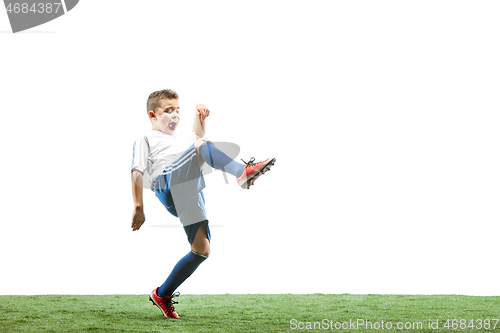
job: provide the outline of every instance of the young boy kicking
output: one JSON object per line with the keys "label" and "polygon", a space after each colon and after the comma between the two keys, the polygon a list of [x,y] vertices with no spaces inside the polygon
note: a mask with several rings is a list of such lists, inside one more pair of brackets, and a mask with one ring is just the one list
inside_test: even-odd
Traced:
{"label": "young boy kicking", "polygon": [[173,306],[176,302],[171,299],[179,294],[175,291],[197,268],[210,255],[210,232],[203,192],[205,185],[201,168],[205,162],[212,167],[235,176],[239,185],[246,190],[253,185],[256,179],[274,165],[275,159],[270,158],[258,163],[254,163],[254,158],[244,164],[233,160],[215,146],[212,142],[205,138],[205,119],[211,114],[206,105],[197,104],[192,133],[182,133],[176,132],[181,116],[177,93],[171,90],[162,90],[150,94],[147,103],[147,113],[153,128],[134,142],[131,172],[134,207],[131,226],[133,231],[139,230],[145,220],[142,198],[145,174],[150,175],[151,188],[168,212],[180,219],[191,247],[191,251],[177,262],[169,276],[162,285],[151,292],[149,299],[160,308],[166,318],[180,319]]}

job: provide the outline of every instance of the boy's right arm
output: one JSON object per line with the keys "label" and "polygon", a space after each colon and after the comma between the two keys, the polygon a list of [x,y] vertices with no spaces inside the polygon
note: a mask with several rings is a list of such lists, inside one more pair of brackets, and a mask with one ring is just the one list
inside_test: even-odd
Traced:
{"label": "boy's right arm", "polygon": [[145,217],[143,207],[143,175],[139,170],[134,170],[131,174],[132,188],[132,192],[134,204],[134,208],[132,218],[132,224],[131,226],[133,231],[139,230],[142,225],[145,221]]}

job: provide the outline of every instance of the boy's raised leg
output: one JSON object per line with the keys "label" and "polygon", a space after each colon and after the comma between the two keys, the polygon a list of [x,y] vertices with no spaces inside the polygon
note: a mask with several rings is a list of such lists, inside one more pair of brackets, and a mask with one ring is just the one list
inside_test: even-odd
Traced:
{"label": "boy's raised leg", "polygon": [[270,168],[275,162],[276,158],[269,158],[261,162],[254,163],[255,159],[253,158],[248,162],[242,161],[246,164],[242,164],[232,159],[216,147],[212,142],[205,138],[196,141],[195,148],[198,154],[198,158],[203,160],[200,165],[205,162],[215,169],[224,171],[231,174],[237,178],[238,183],[242,188],[247,189],[254,184],[255,180],[266,172],[270,170]]}
{"label": "boy's raised leg", "polygon": [[205,162],[212,167],[218,170],[221,170],[231,174],[236,177],[238,177],[242,175],[244,169],[244,165],[234,160],[228,156],[223,152],[216,147],[212,142],[205,138],[197,140],[195,144],[195,148],[198,154],[203,160]]}

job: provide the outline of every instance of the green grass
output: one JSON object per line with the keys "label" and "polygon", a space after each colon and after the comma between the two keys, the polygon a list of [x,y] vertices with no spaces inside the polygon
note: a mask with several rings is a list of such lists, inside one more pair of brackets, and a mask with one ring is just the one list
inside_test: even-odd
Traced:
{"label": "green grass", "polygon": [[[500,315],[500,297],[482,297],[447,295],[326,295],[322,294],[302,295],[282,294],[284,295],[181,295],[176,310],[181,316],[180,320],[164,319],[160,311],[149,302],[147,295],[51,295],[29,296],[0,296],[0,332],[252,332],[321,331],[346,332],[500,332],[500,322],[493,328]],[[344,323],[355,322],[359,319],[372,322],[373,330],[361,325],[357,328],[335,329],[335,322]],[[451,319],[465,319],[469,326],[471,318],[476,328],[453,329]],[[400,330],[395,327],[398,322],[405,323],[421,322],[423,326]],[[479,320],[490,319],[490,329],[479,328]],[[385,328],[389,321],[393,325],[392,329],[375,329],[383,320]],[[439,321],[439,330],[429,329],[429,322]],[[316,323],[316,329],[307,329],[307,325],[314,328],[314,322],[324,323],[321,327]],[[450,328],[443,327],[449,318]],[[325,318],[328,322],[328,330],[326,326]]]}

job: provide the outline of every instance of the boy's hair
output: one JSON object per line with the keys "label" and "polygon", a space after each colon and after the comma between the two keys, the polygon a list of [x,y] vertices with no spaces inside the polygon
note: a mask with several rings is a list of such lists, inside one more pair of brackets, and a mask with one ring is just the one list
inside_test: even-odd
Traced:
{"label": "boy's hair", "polygon": [[156,108],[159,106],[161,98],[162,99],[177,99],[179,98],[178,94],[174,91],[169,89],[165,90],[162,90],[151,93],[148,98],[147,103],[147,112],[151,111],[156,112]]}

